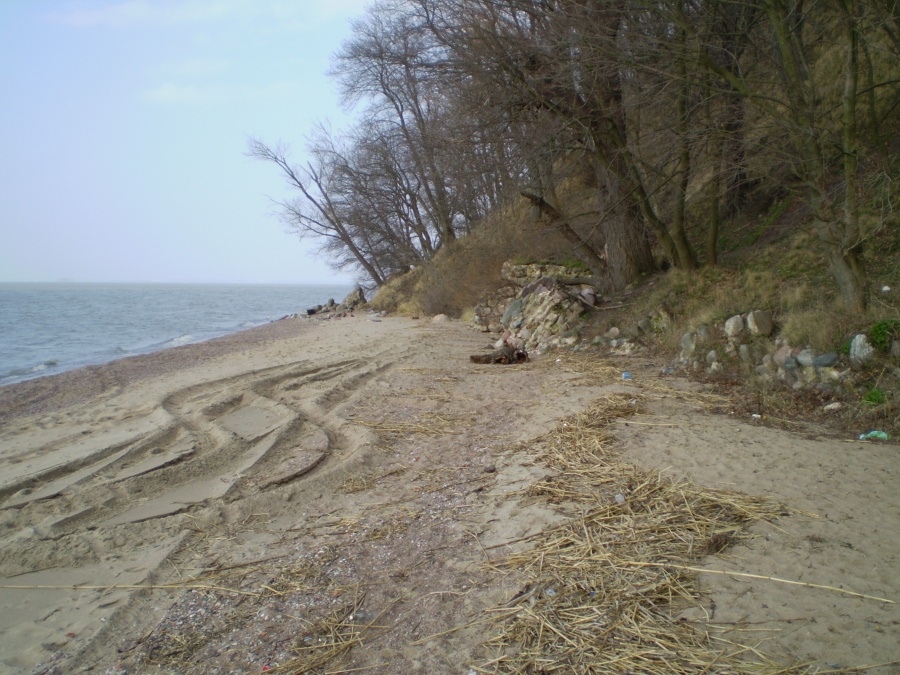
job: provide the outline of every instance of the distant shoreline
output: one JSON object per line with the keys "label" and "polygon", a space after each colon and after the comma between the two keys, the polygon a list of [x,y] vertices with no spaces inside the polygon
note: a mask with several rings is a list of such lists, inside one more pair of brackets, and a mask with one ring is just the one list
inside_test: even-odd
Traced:
{"label": "distant shoreline", "polygon": [[100,364],[83,366],[59,373],[41,376],[23,381],[0,386],[0,423],[8,420],[56,411],[81,400],[86,400],[139,381],[173,372],[185,366],[190,366],[273,341],[294,338],[309,330],[314,325],[304,317],[277,319],[265,324],[202,341],[122,358]]}

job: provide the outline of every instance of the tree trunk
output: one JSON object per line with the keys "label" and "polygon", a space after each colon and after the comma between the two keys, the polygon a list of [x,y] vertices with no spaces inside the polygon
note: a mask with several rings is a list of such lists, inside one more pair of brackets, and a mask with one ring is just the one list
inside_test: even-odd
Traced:
{"label": "tree trunk", "polygon": [[547,218],[573,246],[574,253],[590,267],[595,276],[601,278],[607,275],[607,263],[592,247],[585,242],[571,226],[563,214],[543,197],[526,191],[522,191],[519,193],[538,208],[541,214]]}
{"label": "tree trunk", "polygon": [[828,250],[829,265],[833,276],[836,281],[843,300],[847,307],[856,311],[863,311],[867,303],[867,283],[862,261],[857,250],[853,249],[843,252],[832,246]]}

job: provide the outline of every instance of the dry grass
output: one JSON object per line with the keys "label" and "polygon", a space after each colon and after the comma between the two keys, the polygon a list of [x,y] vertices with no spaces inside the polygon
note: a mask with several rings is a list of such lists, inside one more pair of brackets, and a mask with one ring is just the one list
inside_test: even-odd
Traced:
{"label": "dry grass", "polygon": [[[710,672],[789,672],[749,647],[717,645],[703,629],[678,620],[678,610],[697,604],[698,594],[689,565],[722,550],[742,537],[747,524],[776,517],[783,509],[772,502],[736,493],[704,489],[691,483],[677,482],[617,461],[608,429],[612,421],[638,413],[643,397],[638,394],[617,394],[597,401],[587,412],[564,419],[550,435],[541,440],[543,461],[556,470],[556,475],[533,486],[531,494],[568,507],[579,514],[564,525],[543,534],[532,548],[489,563],[499,572],[519,571],[528,582],[514,600],[486,612],[495,634],[484,645],[489,654],[475,671],[489,673],[589,673],[632,672],[664,674]],[[756,664],[744,659],[753,656]]]}
{"label": "dry grass", "polygon": [[350,494],[364,491],[377,486],[380,481],[386,478],[404,474],[408,469],[404,466],[399,466],[383,474],[367,476],[351,476],[340,485],[337,489],[338,491],[346,494]]}
{"label": "dry grass", "polygon": [[333,611],[329,616],[313,623],[297,638],[294,649],[297,657],[289,662],[270,669],[269,672],[297,675],[310,672],[322,667],[345,655],[355,646],[362,643],[361,638],[363,631],[374,623],[363,624],[358,622],[355,616],[362,606],[366,595],[357,591],[354,600]]}
{"label": "dry grass", "polygon": [[465,420],[457,416],[441,415],[434,413],[423,413],[413,420],[381,420],[377,421],[355,420],[351,423],[369,428],[379,433],[396,435],[407,434],[439,435],[461,433],[456,430]]}
{"label": "dry grass", "polygon": [[370,304],[374,309],[394,311],[404,314],[446,315],[470,321],[472,310],[484,293],[502,284],[500,270],[505,261],[513,259],[544,259],[555,252],[564,255],[566,250],[559,234],[531,221],[524,200],[518,201],[481,222],[470,234],[446,245],[432,259],[409,273],[392,279],[380,288]]}

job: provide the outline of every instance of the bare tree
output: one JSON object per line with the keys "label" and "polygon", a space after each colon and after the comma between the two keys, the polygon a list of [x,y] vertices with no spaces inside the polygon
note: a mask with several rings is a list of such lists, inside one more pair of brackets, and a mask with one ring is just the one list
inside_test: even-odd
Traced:
{"label": "bare tree", "polygon": [[365,249],[365,242],[360,242],[346,218],[341,204],[336,202],[331,187],[335,167],[324,161],[319,161],[318,165],[310,162],[303,168],[291,164],[286,155],[287,149],[283,144],[272,148],[257,139],[250,139],[248,143],[248,153],[251,157],[273,163],[278,167],[289,186],[299,191],[301,196],[277,202],[281,209],[281,216],[286,225],[302,238],[312,236],[321,240],[325,249],[334,255],[335,266],[340,268],[355,264],[363,270],[376,285],[383,284],[384,274]]}

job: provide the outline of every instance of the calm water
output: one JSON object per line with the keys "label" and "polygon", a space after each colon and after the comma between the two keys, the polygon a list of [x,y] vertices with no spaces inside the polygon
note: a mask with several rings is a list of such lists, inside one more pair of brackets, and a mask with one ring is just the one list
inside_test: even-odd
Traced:
{"label": "calm water", "polygon": [[340,302],[353,288],[345,286],[121,284],[120,284],[0,284],[0,386],[87,365],[105,363],[116,359],[201,341],[263,324],[326,302],[330,297]]}

